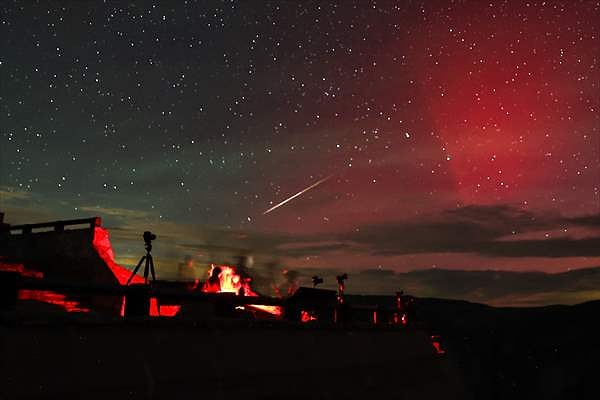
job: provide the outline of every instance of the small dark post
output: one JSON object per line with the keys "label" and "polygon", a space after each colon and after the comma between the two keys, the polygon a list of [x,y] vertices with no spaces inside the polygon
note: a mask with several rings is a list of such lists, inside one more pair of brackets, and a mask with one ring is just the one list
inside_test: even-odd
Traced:
{"label": "small dark post", "polygon": [[348,275],[345,273],[341,275],[338,275],[336,278],[338,285],[338,303],[340,304],[344,303],[344,302],[345,280],[348,279]]}
{"label": "small dark post", "polygon": [[10,226],[10,224],[5,223],[4,220],[5,214],[4,212],[0,212],[0,231],[8,229]]}
{"label": "small dark post", "polygon": [[348,322],[349,310],[348,304],[346,303],[344,295],[345,287],[345,280],[348,279],[348,275],[345,273],[336,277],[338,285],[337,303],[334,318],[334,322],[339,323],[343,323]]}
{"label": "small dark post", "polygon": [[323,283],[324,282],[323,278],[320,277],[316,275],[312,277],[313,288],[314,288],[318,287],[316,286]]}
{"label": "small dark post", "polygon": [[398,311],[402,311],[404,309],[404,305],[402,301],[402,297],[404,294],[403,290],[398,292],[396,292],[396,308]]}
{"label": "small dark post", "polygon": [[0,272],[0,310],[5,311],[15,311],[18,297],[20,274],[18,272],[14,272]]}
{"label": "small dark post", "polygon": [[127,293],[125,297],[125,306],[124,315],[126,318],[131,317],[147,317],[150,313],[150,288],[148,284],[132,284],[127,287]]}

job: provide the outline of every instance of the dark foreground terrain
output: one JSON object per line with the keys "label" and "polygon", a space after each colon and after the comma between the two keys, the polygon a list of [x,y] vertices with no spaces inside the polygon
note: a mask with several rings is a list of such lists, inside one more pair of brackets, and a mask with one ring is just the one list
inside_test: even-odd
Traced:
{"label": "dark foreground terrain", "polygon": [[226,320],[218,319],[201,322],[172,319],[154,319],[125,320],[117,318],[109,320],[86,315],[76,318],[64,314],[43,318],[3,318],[0,329],[0,399],[250,399],[464,399],[464,392],[460,376],[448,360],[437,355],[426,332],[415,329],[393,329],[364,326],[317,326],[281,321]]}
{"label": "dark foreground terrain", "polygon": [[[600,369],[600,300],[571,306],[555,306],[524,308],[499,308],[463,301],[422,298],[417,300],[418,324],[431,333],[441,335],[447,361],[458,369],[466,387],[466,397],[477,399],[600,399],[600,380],[598,376]],[[378,296],[353,296],[352,301],[359,304],[391,304],[393,298]]]}
{"label": "dark foreground terrain", "polygon": [[[89,399],[233,398],[256,399],[380,399],[600,399],[599,367],[600,301],[571,306],[555,306],[536,308],[495,308],[463,301],[418,299],[417,325],[404,330],[376,329],[367,327],[309,326],[260,321],[216,321],[200,323],[172,320],[97,320],[89,316],[79,319],[57,315],[48,319],[4,318],[0,326],[0,399],[76,399],[84,395]],[[430,334],[440,334],[446,355],[436,356],[429,340]],[[384,303],[393,298],[352,296],[354,304]]]}
{"label": "dark foreground terrain", "polygon": [[459,367],[472,398],[477,399],[512,399],[517,398],[540,399],[600,399],[600,381],[597,374],[600,369],[600,300],[572,306],[553,306],[534,308],[496,308],[466,302],[430,299],[420,299],[419,304],[419,316],[432,330],[441,334],[448,351],[447,355]]}

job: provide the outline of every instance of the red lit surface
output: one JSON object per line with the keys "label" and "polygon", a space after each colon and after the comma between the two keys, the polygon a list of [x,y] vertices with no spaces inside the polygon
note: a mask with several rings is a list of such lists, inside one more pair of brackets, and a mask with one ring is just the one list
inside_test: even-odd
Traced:
{"label": "red lit surface", "polygon": [[316,321],[317,319],[317,317],[313,311],[311,311],[301,310],[300,314],[300,318],[301,322],[306,323],[310,322],[311,321]]}
{"label": "red lit surface", "polygon": [[30,290],[20,289],[18,296],[18,300],[30,300],[42,302],[55,305],[61,307],[68,312],[88,312],[91,310],[85,307],[81,307],[79,301],[67,300],[66,295],[51,291]]}
{"label": "red lit surface", "polygon": [[[94,235],[93,246],[98,254],[109,268],[115,277],[121,285],[125,285],[131,274],[130,270],[118,264],[114,260],[114,255],[109,238],[109,233],[107,229],[98,226],[94,228]],[[156,316],[171,317],[176,315],[182,306],[176,305],[158,305],[156,298],[152,298],[150,302],[150,316]],[[130,282],[134,284],[144,283],[144,277],[135,274]],[[124,316],[124,301],[121,308],[120,316]]]}
{"label": "red lit surface", "polygon": [[[98,254],[110,269],[120,284],[124,286],[131,274],[131,271],[118,264],[114,260],[114,255],[109,238],[109,233],[107,229],[100,227],[94,227],[94,233],[93,246]],[[144,278],[136,274],[130,283],[144,283]]]}
{"label": "red lit surface", "polygon": [[5,272],[18,272],[22,276],[26,277],[39,278],[39,279],[43,278],[43,273],[38,271],[32,270],[27,269],[23,264],[15,263],[11,263],[0,260],[0,271]]}
{"label": "red lit surface", "polygon": [[439,336],[431,336],[431,338],[432,344],[438,355],[442,355],[446,353],[446,352],[442,347],[441,345]]}
{"label": "red lit surface", "polygon": [[[65,295],[53,291],[31,290],[20,289],[18,292],[18,300],[28,300],[41,302],[58,306],[69,312],[89,312],[89,308],[81,307],[79,301],[69,300],[68,301]],[[45,276],[43,273],[38,271],[27,269],[23,264],[0,261],[0,271],[7,272],[18,272],[21,276],[26,277],[41,279]]]}
{"label": "red lit surface", "polygon": [[172,317],[176,316],[179,311],[180,311],[181,307],[180,305],[160,305],[156,298],[150,298],[150,316]]}
{"label": "red lit surface", "polygon": [[[222,270],[219,274],[219,283],[208,280],[203,285],[202,291],[206,293],[234,293],[237,295],[241,295],[251,297],[258,297],[258,294],[250,288],[251,278],[247,277],[243,278],[239,275],[234,267],[230,266],[217,266]],[[280,306],[257,305],[248,305],[249,308],[263,311],[279,318],[282,314],[282,310]],[[211,277],[217,265],[211,264],[211,268],[208,272],[208,276]]]}

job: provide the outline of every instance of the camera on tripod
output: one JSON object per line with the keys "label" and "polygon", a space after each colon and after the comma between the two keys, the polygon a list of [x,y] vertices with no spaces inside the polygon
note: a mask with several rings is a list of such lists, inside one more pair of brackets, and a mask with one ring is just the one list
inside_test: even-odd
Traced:
{"label": "camera on tripod", "polygon": [[151,241],[155,240],[157,236],[151,232],[150,231],[146,231],[143,234],[144,243],[149,244],[151,243]]}
{"label": "camera on tripod", "polygon": [[149,252],[152,250],[152,241],[156,239],[157,236],[151,232],[149,231],[145,231],[143,234],[143,239],[145,243],[145,247],[148,253]]}
{"label": "camera on tripod", "polygon": [[152,248],[152,241],[158,237],[150,231],[145,231],[143,234],[143,239],[145,243],[146,254],[142,257],[130,276],[125,285],[129,285],[135,275],[143,263],[145,262],[144,271],[143,270],[144,278],[144,283],[148,285],[148,279],[150,275],[154,283],[155,279],[155,273],[153,259],[151,254]]}

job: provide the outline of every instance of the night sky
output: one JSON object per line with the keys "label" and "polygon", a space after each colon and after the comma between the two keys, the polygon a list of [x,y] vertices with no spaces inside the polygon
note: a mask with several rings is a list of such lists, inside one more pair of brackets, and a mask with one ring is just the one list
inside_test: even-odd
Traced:
{"label": "night sky", "polygon": [[[386,293],[405,286],[418,295],[448,295],[500,304],[570,302],[600,297],[600,285],[545,286],[522,273],[520,293],[512,293],[516,283],[496,278],[514,272],[533,271],[559,273],[600,265],[600,3],[595,1],[531,2],[507,1],[345,1],[336,2],[264,1],[112,2],[3,2],[0,11],[0,206],[10,224],[99,215],[110,230],[118,261],[131,267],[143,253],[142,231],[149,229],[156,232],[155,255],[159,276],[176,278],[178,264],[191,262],[202,277],[209,262],[233,262],[238,255],[246,256],[258,277],[266,271],[294,270],[304,285],[315,272],[330,277],[339,272],[349,272],[348,290],[360,293]],[[486,271],[460,294],[442,290],[447,268],[461,274],[476,270]],[[322,183],[266,215],[264,211],[324,178]],[[486,279],[493,279],[501,294],[486,289]]]}

